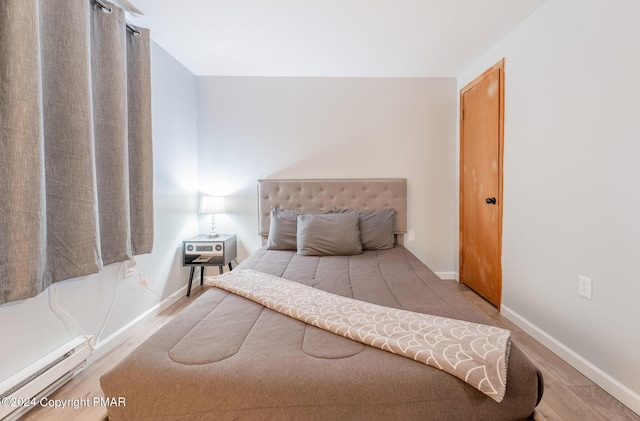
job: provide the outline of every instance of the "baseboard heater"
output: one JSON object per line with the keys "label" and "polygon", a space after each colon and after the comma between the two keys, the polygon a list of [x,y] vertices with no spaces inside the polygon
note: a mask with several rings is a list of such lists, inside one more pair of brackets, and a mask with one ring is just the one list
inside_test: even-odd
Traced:
{"label": "baseboard heater", "polygon": [[0,420],[5,421],[17,420],[23,414],[35,406],[28,404],[24,404],[25,400],[38,403],[42,397],[47,397],[69,380],[81,369],[85,366],[87,359],[91,354],[90,342],[93,337],[77,337],[24,369],[8,378],[0,383],[0,395],[3,403],[0,407]]}

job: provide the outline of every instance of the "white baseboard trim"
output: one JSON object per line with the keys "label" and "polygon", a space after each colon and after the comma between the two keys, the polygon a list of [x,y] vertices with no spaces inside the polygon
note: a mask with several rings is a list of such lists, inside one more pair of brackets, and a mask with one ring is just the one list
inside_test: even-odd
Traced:
{"label": "white baseboard trim", "polygon": [[459,274],[456,272],[435,272],[435,273],[440,279],[447,280],[455,280],[459,282]]}
{"label": "white baseboard trim", "polygon": [[132,336],[138,328],[147,323],[172,305],[179,299],[186,294],[187,284],[175,292],[124,326],[119,329],[108,337],[101,341],[94,349],[94,353],[88,360],[89,364],[99,359],[103,356],[112,351]]}
{"label": "white baseboard trim", "polygon": [[640,395],[629,388],[559,341],[506,306],[502,304],[501,309],[501,314],[514,323],[568,363],[621,402],[634,412],[640,415]]}

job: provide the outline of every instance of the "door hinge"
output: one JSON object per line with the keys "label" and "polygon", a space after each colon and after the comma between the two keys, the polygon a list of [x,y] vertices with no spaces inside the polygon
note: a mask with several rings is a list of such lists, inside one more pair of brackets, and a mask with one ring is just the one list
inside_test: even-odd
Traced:
{"label": "door hinge", "polygon": [[464,120],[464,112],[465,111],[461,110],[460,115],[460,119],[463,120]]}

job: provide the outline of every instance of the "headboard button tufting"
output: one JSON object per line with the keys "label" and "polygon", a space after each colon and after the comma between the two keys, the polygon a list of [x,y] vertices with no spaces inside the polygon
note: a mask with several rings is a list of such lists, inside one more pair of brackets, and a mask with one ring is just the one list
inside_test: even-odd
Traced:
{"label": "headboard button tufting", "polygon": [[378,179],[270,179],[258,180],[258,211],[259,219],[258,224],[259,234],[266,238],[268,234],[270,222],[270,207],[277,207],[304,210],[311,210],[315,209],[324,210],[335,208],[348,209],[371,209],[394,208],[396,212],[396,220],[395,233],[402,233],[406,232],[407,210],[406,204],[407,184],[407,179]]}

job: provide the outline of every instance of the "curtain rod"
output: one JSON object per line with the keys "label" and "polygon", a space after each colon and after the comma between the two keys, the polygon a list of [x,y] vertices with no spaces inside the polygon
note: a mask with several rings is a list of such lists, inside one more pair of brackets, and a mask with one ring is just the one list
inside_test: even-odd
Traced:
{"label": "curtain rod", "polygon": [[[107,5],[100,0],[91,0],[95,3],[100,7],[101,7],[104,12],[108,14],[112,12],[112,8]],[[139,30],[132,25],[128,23],[126,23],[126,27],[132,32],[134,36],[139,37],[141,34]]]}

